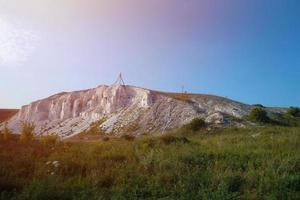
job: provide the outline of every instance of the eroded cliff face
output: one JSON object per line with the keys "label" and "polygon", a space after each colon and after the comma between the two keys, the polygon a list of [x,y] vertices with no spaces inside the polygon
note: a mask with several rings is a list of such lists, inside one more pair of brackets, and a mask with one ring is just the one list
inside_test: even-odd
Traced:
{"label": "eroded cliff face", "polygon": [[232,116],[240,118],[247,114],[250,110],[250,106],[233,101],[220,97],[205,95],[174,94],[159,92],[131,86],[114,85],[112,86],[100,86],[96,88],[88,90],[57,94],[42,100],[37,101],[23,107],[14,117],[9,120],[8,125],[15,133],[19,132],[20,122],[25,121],[34,122],[36,126],[36,132],[43,135],[48,134],[55,133],[64,138],[70,137],[88,129],[93,122],[101,121],[100,127],[106,134],[121,134],[130,132],[135,135],[154,132],[158,131],[163,132],[167,129],[181,126],[190,121],[196,117],[200,117],[211,123],[226,123],[226,116]]}

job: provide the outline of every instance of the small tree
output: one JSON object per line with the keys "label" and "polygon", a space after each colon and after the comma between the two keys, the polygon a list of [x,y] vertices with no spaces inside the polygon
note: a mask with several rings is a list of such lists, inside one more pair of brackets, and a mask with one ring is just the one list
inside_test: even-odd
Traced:
{"label": "small tree", "polygon": [[3,133],[3,140],[6,141],[11,139],[12,137],[12,132],[7,126],[7,121],[4,126]]}
{"label": "small tree", "polygon": [[252,106],[263,108],[264,108],[266,107],[261,104],[255,104]]}
{"label": "small tree", "polygon": [[187,123],[187,128],[193,131],[197,131],[206,126],[206,124],[204,120],[199,118],[197,118],[193,119],[188,125]]}
{"label": "small tree", "polygon": [[249,115],[250,120],[254,121],[255,122],[265,123],[270,121],[269,117],[268,117],[267,113],[264,109],[259,107],[256,107],[252,109],[250,113],[250,117]]}
{"label": "small tree", "polygon": [[23,122],[21,126],[20,141],[23,142],[29,142],[33,140],[34,138],[35,132],[34,134],[35,125],[33,123],[29,122]]}

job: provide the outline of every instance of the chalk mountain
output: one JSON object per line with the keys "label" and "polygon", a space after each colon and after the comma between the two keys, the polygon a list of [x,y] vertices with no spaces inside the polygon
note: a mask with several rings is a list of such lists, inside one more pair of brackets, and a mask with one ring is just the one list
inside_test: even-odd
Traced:
{"label": "chalk mountain", "polygon": [[55,133],[64,138],[70,137],[89,129],[92,124],[97,124],[103,133],[119,135],[126,133],[137,135],[158,132],[163,132],[169,129],[179,127],[198,117],[204,119],[207,123],[214,124],[224,124],[235,123],[234,119],[241,118],[249,113],[251,106],[225,98],[210,95],[194,94],[169,93],[151,90],[132,86],[118,84],[110,86],[102,85],[95,88],[86,90],[60,93],[41,100],[36,101],[28,105],[24,106],[8,121],[8,125],[15,133],[19,133],[20,123],[23,121],[33,122],[36,126],[36,133],[43,135]]}

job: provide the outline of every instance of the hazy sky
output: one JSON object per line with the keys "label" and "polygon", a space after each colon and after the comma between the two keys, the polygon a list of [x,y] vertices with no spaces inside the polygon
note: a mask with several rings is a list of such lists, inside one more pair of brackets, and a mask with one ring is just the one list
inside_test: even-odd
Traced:
{"label": "hazy sky", "polygon": [[300,106],[300,0],[294,0],[0,0],[0,107],[19,107],[32,101],[63,91],[69,91],[95,87],[101,84],[110,84],[114,82],[119,72],[123,73],[126,84],[167,91],[180,91],[183,84],[188,92],[216,94],[251,104],[258,103],[273,106]]}

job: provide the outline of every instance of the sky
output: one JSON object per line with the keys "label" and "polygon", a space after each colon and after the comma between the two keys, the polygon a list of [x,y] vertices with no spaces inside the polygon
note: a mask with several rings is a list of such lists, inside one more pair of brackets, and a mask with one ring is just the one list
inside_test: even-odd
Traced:
{"label": "sky", "polygon": [[59,92],[92,88],[102,84],[111,85],[122,71],[126,84],[166,91],[180,92],[183,84],[187,92],[219,95],[250,104],[262,104],[268,106],[300,106],[300,0],[294,0],[42,0],[0,0],[0,108],[18,108],[31,102]]}

